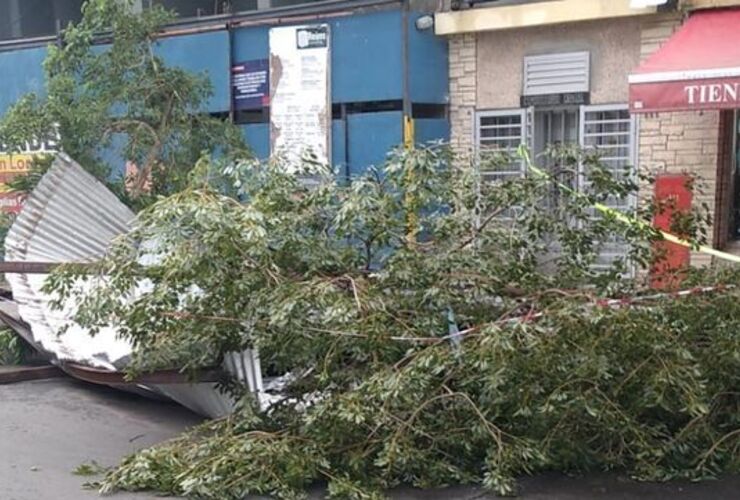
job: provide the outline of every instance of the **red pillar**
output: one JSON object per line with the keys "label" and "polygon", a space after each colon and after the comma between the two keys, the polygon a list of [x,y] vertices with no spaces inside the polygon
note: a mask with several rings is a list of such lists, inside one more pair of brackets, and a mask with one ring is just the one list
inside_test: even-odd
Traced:
{"label": "red pillar", "polygon": [[[693,195],[690,186],[691,179],[688,175],[678,174],[662,174],[656,177],[655,190],[655,197],[656,205],[664,208],[654,215],[654,227],[671,233],[671,223],[675,213],[688,212],[691,208]],[[659,259],[651,270],[651,286],[660,289],[668,289],[678,287],[682,280],[682,273],[690,264],[690,248],[670,242],[661,241],[654,244],[654,252]],[[681,237],[680,233],[675,235]]]}

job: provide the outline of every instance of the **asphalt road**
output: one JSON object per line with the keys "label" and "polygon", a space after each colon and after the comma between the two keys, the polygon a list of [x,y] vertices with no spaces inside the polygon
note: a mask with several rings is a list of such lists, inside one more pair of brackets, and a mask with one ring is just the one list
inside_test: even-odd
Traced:
{"label": "asphalt road", "polygon": [[[76,382],[69,379],[54,379],[0,386],[0,500],[84,500],[101,498],[96,492],[83,489],[82,484],[90,479],[74,475],[72,471],[81,464],[94,460],[104,466],[114,465],[124,456],[139,449],[173,437],[201,420],[194,414],[176,405],[150,401],[123,393]],[[151,495],[122,494],[111,497],[117,500],[139,500],[158,498]]]}
{"label": "asphalt road", "polygon": [[[96,492],[82,489],[82,484],[89,479],[73,475],[72,471],[79,465],[94,460],[103,465],[113,465],[124,456],[136,450],[167,439],[199,421],[198,417],[175,405],[155,402],[66,379],[0,385],[0,500],[79,500],[100,499]],[[740,500],[740,477],[698,484],[675,483],[667,484],[635,483],[615,475],[599,475],[582,478],[570,478],[553,474],[523,479],[521,484],[521,500]],[[456,488],[438,491],[398,490],[390,495],[393,500],[478,500],[496,498],[473,488]],[[141,500],[163,498],[145,494],[116,494],[111,500]],[[316,490],[310,499],[322,498],[322,491]]]}

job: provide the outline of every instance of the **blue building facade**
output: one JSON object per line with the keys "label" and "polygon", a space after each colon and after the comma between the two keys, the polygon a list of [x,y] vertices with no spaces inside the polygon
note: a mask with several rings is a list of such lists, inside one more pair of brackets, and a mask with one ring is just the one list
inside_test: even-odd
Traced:
{"label": "blue building facade", "polygon": [[[214,92],[206,107],[209,113],[231,116],[240,127],[257,157],[264,158],[270,155],[269,107],[249,113],[235,111],[232,104],[231,67],[242,62],[269,58],[269,32],[271,27],[319,23],[330,25],[331,47],[332,159],[339,172],[350,177],[383,162],[389,150],[404,143],[404,115],[413,119],[416,143],[447,139],[449,132],[447,113],[448,95],[448,56],[446,40],[435,36],[433,29],[419,29],[418,18],[428,15],[422,2],[360,0],[315,2],[301,5],[184,19],[169,28],[166,35],[159,40],[157,50],[169,64],[193,71],[208,73]],[[42,64],[50,38],[35,40],[15,40],[0,44],[0,115],[22,95],[31,91],[44,94],[44,82]]]}

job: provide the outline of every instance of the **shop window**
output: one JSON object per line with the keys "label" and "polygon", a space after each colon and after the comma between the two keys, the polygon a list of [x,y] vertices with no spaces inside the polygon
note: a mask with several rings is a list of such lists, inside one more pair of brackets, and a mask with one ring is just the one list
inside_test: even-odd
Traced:
{"label": "shop window", "polygon": [[712,240],[712,245],[717,248],[722,249],[731,244],[735,248],[740,237],[740,188],[738,181],[738,140],[737,112],[729,110],[720,111],[718,132],[719,132],[714,211],[715,211]]}

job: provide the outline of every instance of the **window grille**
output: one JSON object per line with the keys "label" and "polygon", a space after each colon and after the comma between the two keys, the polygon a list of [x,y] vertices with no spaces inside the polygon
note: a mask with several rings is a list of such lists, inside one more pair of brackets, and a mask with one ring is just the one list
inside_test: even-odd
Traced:
{"label": "window grille", "polygon": [[[617,178],[634,175],[634,171],[630,167],[635,165],[635,143],[636,133],[635,118],[630,116],[627,106],[621,105],[610,105],[608,106],[582,106],[580,116],[580,143],[583,148],[594,149],[600,153],[600,161]],[[616,259],[624,259],[629,249],[623,239],[615,235],[603,243],[600,254],[594,266],[597,269],[607,269]],[[603,204],[618,211],[625,212],[635,208],[636,200],[634,196],[612,197]],[[582,165],[580,179],[580,189],[586,192],[589,188],[586,167]],[[600,217],[599,213],[595,212],[594,217]]]}
{"label": "window grille", "polygon": [[[556,136],[569,143],[574,120],[577,120],[577,143],[585,149],[593,148],[600,153],[602,163],[616,175],[634,175],[633,170],[626,168],[635,164],[636,153],[636,120],[630,116],[627,105],[604,105],[600,106],[581,106],[575,117],[573,111],[563,110],[553,112],[545,110],[536,112],[532,109],[520,109],[484,111],[476,113],[475,142],[484,179],[492,181],[503,181],[525,175],[524,161],[513,159],[509,162],[486,162],[485,153],[495,152],[514,155],[521,144],[525,144],[532,150],[543,150],[548,141]],[[604,242],[594,269],[606,269],[617,259],[624,259],[628,251],[626,243],[616,236]],[[634,196],[613,198],[606,201],[606,205],[624,212],[633,209],[637,203]],[[579,190],[586,192],[589,188],[586,178],[585,166],[580,166],[575,184]],[[594,217],[600,217],[599,213],[594,210]],[[552,137],[537,136],[550,133]]]}
{"label": "window grille", "polygon": [[[519,147],[527,142],[527,112],[523,109],[501,111],[481,112],[476,115],[476,146],[479,158],[479,163],[484,179],[492,181],[503,181],[523,176],[524,172],[524,161],[514,158]],[[511,161],[501,161],[502,157],[510,157]]]}

